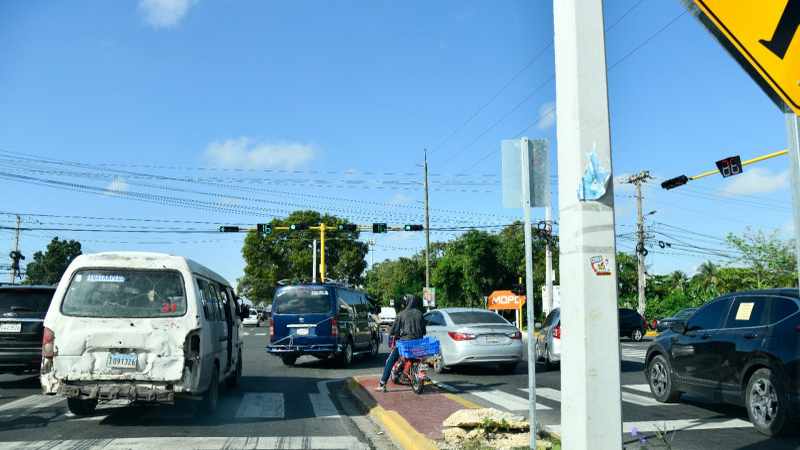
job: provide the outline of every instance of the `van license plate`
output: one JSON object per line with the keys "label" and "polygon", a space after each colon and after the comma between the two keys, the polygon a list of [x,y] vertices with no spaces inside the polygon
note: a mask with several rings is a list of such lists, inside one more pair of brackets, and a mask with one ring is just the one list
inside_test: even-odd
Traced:
{"label": "van license plate", "polygon": [[1,323],[0,326],[0,333],[19,333],[21,332],[22,324],[20,323]]}
{"label": "van license plate", "polygon": [[137,366],[137,355],[134,353],[130,354],[112,353],[109,356],[109,366],[112,368],[135,369]]}
{"label": "van license plate", "polygon": [[306,336],[310,333],[309,332],[308,328],[297,328],[296,330],[296,334],[299,336]]}

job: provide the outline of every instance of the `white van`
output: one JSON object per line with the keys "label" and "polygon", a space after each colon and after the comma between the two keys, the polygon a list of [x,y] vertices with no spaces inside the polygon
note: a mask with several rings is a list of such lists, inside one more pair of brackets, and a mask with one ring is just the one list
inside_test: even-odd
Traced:
{"label": "white van", "polygon": [[202,400],[207,411],[216,410],[220,380],[226,380],[232,387],[239,384],[242,368],[242,350],[239,332],[242,308],[238,307],[233,290],[224,278],[188,258],[155,253],[120,252],[81,255],[72,262],[62,277],[44,321],[43,354],[40,380],[44,393],[64,395],[67,399],[69,411],[77,415],[91,414],[99,402],[117,399],[145,402],[173,402],[176,396]]}

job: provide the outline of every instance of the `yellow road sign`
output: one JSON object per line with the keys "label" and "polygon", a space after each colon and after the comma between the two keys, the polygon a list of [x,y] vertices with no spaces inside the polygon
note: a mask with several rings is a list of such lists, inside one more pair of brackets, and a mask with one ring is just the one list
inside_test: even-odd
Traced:
{"label": "yellow road sign", "polygon": [[800,115],[800,31],[800,0],[693,0],[695,5],[701,10],[711,24],[705,23],[726,43],[735,50],[735,54],[752,75],[756,75],[759,82],[767,87],[796,113]]}

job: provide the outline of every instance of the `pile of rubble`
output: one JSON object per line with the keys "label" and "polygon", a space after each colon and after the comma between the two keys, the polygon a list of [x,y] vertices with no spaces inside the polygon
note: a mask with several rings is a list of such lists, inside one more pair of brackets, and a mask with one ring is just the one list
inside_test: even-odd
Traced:
{"label": "pile of rubble", "polygon": [[530,433],[530,426],[525,418],[491,408],[482,409],[465,409],[457,411],[447,418],[443,423],[443,435],[447,448],[463,448],[469,444],[474,445],[478,448],[504,449],[525,448],[529,447]]}

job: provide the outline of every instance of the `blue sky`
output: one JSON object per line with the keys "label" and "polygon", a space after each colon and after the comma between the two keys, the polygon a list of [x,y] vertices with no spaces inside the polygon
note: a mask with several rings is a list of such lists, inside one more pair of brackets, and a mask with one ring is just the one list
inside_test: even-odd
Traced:
{"label": "blue sky", "polygon": [[[364,223],[379,221],[394,224],[421,222],[421,162],[424,147],[430,149],[432,227],[504,224],[519,216],[519,211],[500,208],[500,141],[520,135],[547,139],[557,152],[552,106],[554,98],[551,1],[407,1],[255,1],[227,3],[204,0],[135,0],[113,2],[2,2],[0,8],[0,174],[5,197],[1,211],[53,215],[58,217],[25,216],[22,240],[23,254],[31,255],[55,235],[82,240],[86,251],[129,250],[161,251],[190,256],[234,280],[242,274],[241,235],[170,233],[165,228],[206,231],[222,223],[256,223],[301,207],[319,208]],[[746,168],[744,175],[723,181],[718,175],[666,193],[656,185],[665,178],[712,169],[714,160],[737,153],[746,158],[785,148],[787,138],[782,114],[695,19],[675,0],[610,0],[605,8],[612,147],[616,178],[648,168],[658,179],[645,189],[645,209],[658,211],[648,219],[654,234],[648,263],[654,273],[680,269],[690,273],[706,258],[692,249],[660,250],[657,240],[683,242],[715,249],[724,247],[716,238],[750,227],[790,234],[792,228],[786,157]],[[419,232],[372,236],[374,261],[417,252],[424,244]],[[636,216],[629,187],[617,188],[618,234],[630,233]],[[164,229],[157,233],[131,233],[134,226]],[[9,248],[14,234],[4,229],[0,236]],[[435,232],[435,240],[451,239],[453,232]],[[49,231],[53,228],[127,231]],[[620,238],[619,249],[630,250],[632,243]],[[0,225],[11,226],[12,217],[5,214]],[[121,219],[172,220],[168,222],[144,222]]]}

